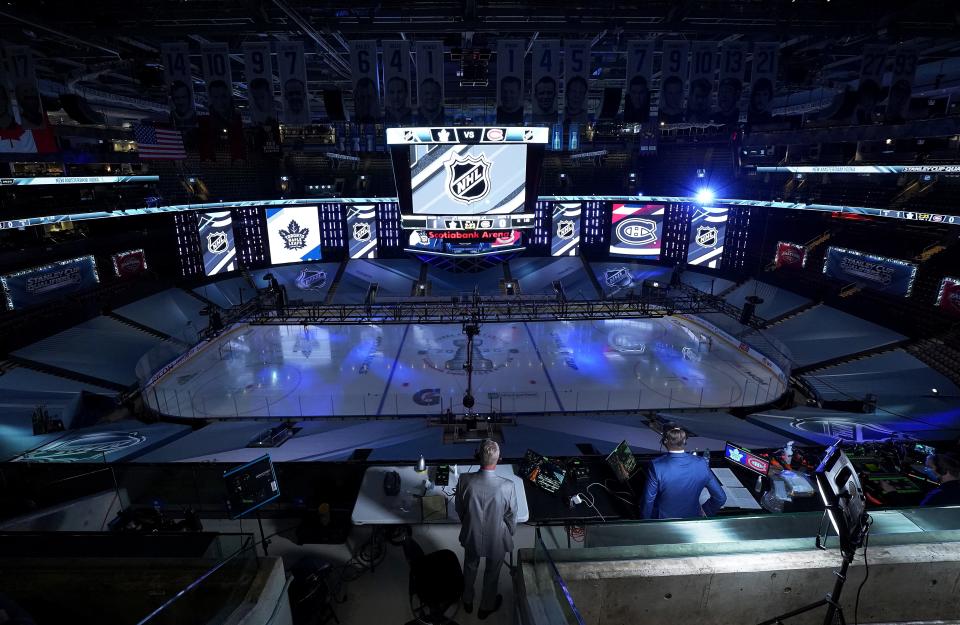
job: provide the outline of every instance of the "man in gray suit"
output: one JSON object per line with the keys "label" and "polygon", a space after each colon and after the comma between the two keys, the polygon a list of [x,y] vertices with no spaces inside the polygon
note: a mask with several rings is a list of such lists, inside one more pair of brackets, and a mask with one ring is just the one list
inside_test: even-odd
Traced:
{"label": "man in gray suit", "polygon": [[486,438],[480,445],[478,452],[481,471],[465,474],[460,477],[456,495],[456,510],[462,524],[459,539],[465,551],[464,564],[464,587],[463,599],[466,612],[472,613],[475,583],[481,558],[487,558],[484,574],[482,593],[477,616],[483,620],[502,605],[502,596],[497,593],[499,573],[505,554],[513,551],[513,535],[516,529],[517,497],[513,482],[494,473],[500,457],[499,445],[494,441]]}

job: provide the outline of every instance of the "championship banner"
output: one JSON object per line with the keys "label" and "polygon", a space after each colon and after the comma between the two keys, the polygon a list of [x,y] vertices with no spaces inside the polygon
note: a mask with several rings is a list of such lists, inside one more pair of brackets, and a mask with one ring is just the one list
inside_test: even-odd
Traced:
{"label": "championship banner", "polygon": [[[34,61],[31,49],[26,46],[8,46],[6,50],[6,81],[0,79],[0,88],[5,92],[7,88],[11,88],[19,110],[19,122],[21,127],[25,129],[37,129],[45,126],[43,106],[38,87]],[[4,112],[7,118],[0,130],[5,130],[13,126],[13,108],[9,107]],[[1,104],[10,104],[10,94],[4,93]]]}
{"label": "championship banner", "polygon": [[524,40],[499,40],[497,47],[497,93],[496,124],[509,125],[522,125],[524,118],[524,63],[526,44]]}
{"label": "championship banner", "polygon": [[410,45],[408,41],[400,40],[382,41],[383,67],[383,72],[385,123],[392,126],[409,126],[412,122],[411,98]]}
{"label": "championship banner", "polygon": [[417,102],[418,106],[416,120],[417,124],[423,126],[442,126],[445,122],[444,97],[444,52],[443,43],[439,41],[432,42],[415,42],[417,86]]}
{"label": "championship banner", "polygon": [[144,249],[136,249],[118,253],[111,255],[112,264],[115,276],[122,279],[132,277],[144,272],[147,268]]}
{"label": "championship banner", "polygon": [[788,269],[801,269],[805,267],[807,256],[807,251],[805,246],[799,244],[780,241],[777,245],[774,262],[777,269],[785,268]]}
{"label": "championship banner", "polygon": [[751,73],[751,88],[747,119],[748,123],[762,123],[769,122],[772,118],[772,101],[774,96],[777,71],[777,59],[779,52],[779,43],[755,43],[753,49]]}
{"label": "championship banner", "polygon": [[317,206],[291,206],[279,208],[266,208],[268,242],[271,265],[321,260],[321,233]]}
{"label": "championship banner", "polygon": [[165,69],[166,83],[170,100],[172,122],[179,128],[193,127],[197,125],[192,74],[188,45],[184,43],[170,43],[161,45],[161,54]]}
{"label": "championship banner", "polygon": [[551,242],[551,256],[577,256],[581,237],[581,219],[582,207],[581,203],[564,203],[558,202],[553,205],[552,223],[553,227]]}
{"label": "championship banner", "polygon": [[881,83],[883,78],[886,57],[888,49],[886,45],[870,44],[863,47],[859,81],[857,92],[857,104],[854,113],[854,123],[868,124],[873,122],[878,111],[878,103],[880,99]]}
{"label": "championship banner", "polygon": [[732,41],[721,44],[719,75],[720,80],[717,92],[717,106],[712,116],[714,122],[726,124],[737,124],[740,116],[740,107],[746,68],[747,43],[740,41]]}
{"label": "championship banner", "polygon": [[612,227],[609,251],[610,255],[617,255],[637,257],[653,260],[659,260],[662,243],[662,230],[665,208],[664,204],[612,204]]}
{"label": "championship banner", "polygon": [[532,122],[543,124],[553,124],[557,122],[558,116],[558,102],[560,71],[560,43],[556,40],[537,40],[534,44],[532,50]]}
{"label": "championship banner", "polygon": [[236,251],[231,212],[226,210],[221,212],[202,213],[198,214],[198,230],[203,260],[205,275],[209,276],[231,271],[236,268],[235,263]]}
{"label": "championship banner", "polygon": [[232,77],[228,45],[224,43],[213,43],[201,45],[201,52],[203,72],[207,91],[207,108],[214,128],[220,129],[229,128],[234,116],[234,106],[232,90]]}
{"label": "championship banner", "polygon": [[6,300],[6,306],[8,310],[27,308],[79,293],[92,288],[99,282],[94,256],[84,256],[29,269],[12,274],[0,276],[0,280]]}
{"label": "championship banner", "polygon": [[960,278],[952,277],[944,277],[941,283],[937,299],[937,306],[942,310],[955,316],[960,316]]}
{"label": "championship banner", "polygon": [[374,123],[380,119],[380,99],[378,57],[377,42],[373,40],[350,41],[349,47],[350,51],[351,79],[353,86],[353,103],[354,111],[352,121],[356,123]]}
{"label": "championship banner", "polygon": [[564,110],[563,117],[566,122],[585,124],[589,122],[588,101],[589,78],[591,69],[590,54],[591,42],[586,40],[566,42],[564,49]]}
{"label": "championship banner", "polygon": [[626,94],[623,107],[623,121],[627,123],[645,123],[649,121],[650,109],[650,85],[652,81],[654,48],[655,40],[640,40],[628,42],[627,50]]}
{"label": "championship banner", "polygon": [[723,253],[726,228],[729,210],[727,207],[716,207],[694,206],[690,226],[690,233],[687,254],[687,264],[717,268]]}
{"label": "championship banner", "polygon": [[664,123],[678,123],[683,121],[685,81],[687,77],[689,42],[685,41],[664,41],[661,63],[661,82],[658,107],[659,120]]}
{"label": "championship banner", "polygon": [[898,47],[893,53],[893,62],[891,74],[891,83],[885,109],[885,120],[889,122],[902,122],[907,114],[912,93],[912,89],[918,60],[918,53],[915,47]]}
{"label": "championship banner", "polygon": [[245,66],[245,72],[248,94],[248,108],[252,123],[259,126],[276,120],[271,52],[270,44],[265,42],[247,42],[242,45],[244,54]]}
{"label": "championship banner", "polygon": [[693,123],[705,123],[711,121],[711,114],[715,76],[718,64],[717,49],[717,41],[694,41],[691,50],[690,85],[686,113],[686,121]]}
{"label": "championship banner", "polygon": [[279,69],[283,104],[283,119],[286,124],[305,125],[310,123],[311,119],[307,86],[307,78],[303,43],[299,41],[282,41],[276,43],[277,60]]}
{"label": "championship banner", "polygon": [[888,294],[908,297],[912,290],[917,270],[917,265],[896,259],[881,257],[843,248],[829,247],[822,272],[833,278],[849,283],[855,283],[861,287]]}
{"label": "championship banner", "polygon": [[347,236],[349,240],[349,259],[376,258],[378,239],[377,241],[376,204],[350,205],[347,210]]}

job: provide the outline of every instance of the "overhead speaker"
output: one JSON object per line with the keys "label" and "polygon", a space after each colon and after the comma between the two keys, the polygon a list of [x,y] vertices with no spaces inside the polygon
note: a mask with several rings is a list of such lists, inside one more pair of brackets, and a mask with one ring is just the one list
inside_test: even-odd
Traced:
{"label": "overhead speaker", "polygon": [[619,112],[622,93],[621,88],[611,87],[604,88],[602,102],[598,118],[610,120],[615,118]]}
{"label": "overhead speaker", "polygon": [[105,117],[101,112],[94,110],[84,98],[76,94],[61,94],[59,98],[61,106],[71,119],[80,124],[86,125],[105,124]]}
{"label": "overhead speaker", "polygon": [[346,121],[345,111],[343,101],[343,94],[341,90],[323,90],[323,97],[324,105],[329,121]]}

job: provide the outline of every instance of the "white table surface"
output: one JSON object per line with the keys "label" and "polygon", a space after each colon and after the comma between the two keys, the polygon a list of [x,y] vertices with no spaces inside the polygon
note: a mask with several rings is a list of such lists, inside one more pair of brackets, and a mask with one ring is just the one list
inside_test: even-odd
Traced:
{"label": "white table surface", "polygon": [[[384,466],[376,465],[366,469],[351,518],[354,525],[377,524],[387,525],[398,524],[422,524],[420,496],[424,493],[423,482],[429,476],[430,482],[434,481],[436,466],[428,466],[427,473],[417,473],[412,465],[400,466]],[[522,479],[516,476],[512,465],[497,465],[495,473],[500,476],[510,479],[515,483],[518,504],[517,523],[524,523],[530,518]],[[449,485],[445,487],[435,486],[427,495],[444,495],[447,500],[447,519],[443,521],[431,521],[431,523],[459,523],[452,494],[459,478],[454,475],[451,465]],[[399,495],[387,496],[383,489],[384,475],[391,471],[399,472],[401,482]],[[480,469],[476,466],[459,465],[460,475],[470,468],[472,473]]]}

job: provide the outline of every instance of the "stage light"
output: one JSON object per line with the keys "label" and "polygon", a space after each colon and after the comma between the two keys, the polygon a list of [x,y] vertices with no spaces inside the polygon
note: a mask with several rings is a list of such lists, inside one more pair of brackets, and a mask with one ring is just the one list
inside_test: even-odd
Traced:
{"label": "stage light", "polygon": [[933,394],[937,394],[938,393],[938,389],[936,388],[932,388],[931,390]]}
{"label": "stage light", "polygon": [[698,204],[704,205],[713,203],[715,196],[714,192],[707,188],[702,188],[697,191],[695,198]]}

